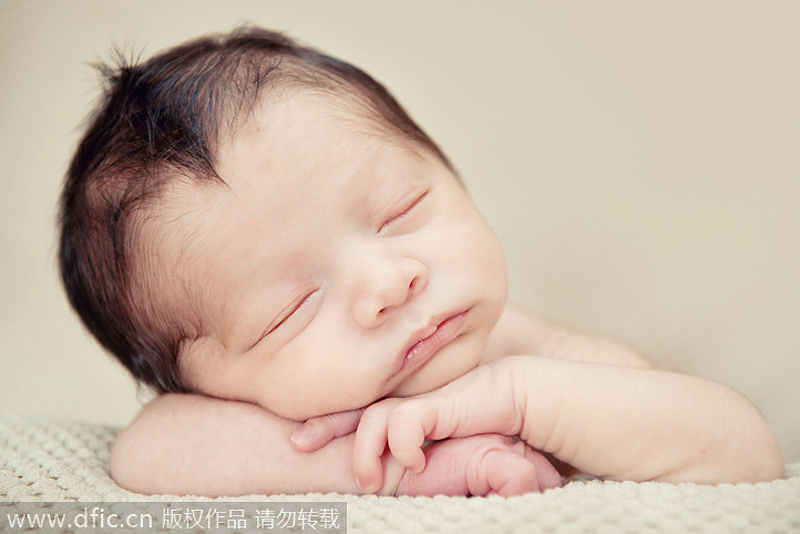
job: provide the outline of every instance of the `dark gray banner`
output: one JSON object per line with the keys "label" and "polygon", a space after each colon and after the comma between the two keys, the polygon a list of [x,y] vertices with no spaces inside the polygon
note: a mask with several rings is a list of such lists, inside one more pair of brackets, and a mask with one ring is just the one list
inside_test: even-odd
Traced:
{"label": "dark gray banner", "polygon": [[155,502],[87,503],[54,502],[34,503],[0,503],[0,532],[86,533],[135,533],[142,534],[151,532],[232,534],[237,533],[311,533],[330,534],[347,532],[347,503],[343,502]]}

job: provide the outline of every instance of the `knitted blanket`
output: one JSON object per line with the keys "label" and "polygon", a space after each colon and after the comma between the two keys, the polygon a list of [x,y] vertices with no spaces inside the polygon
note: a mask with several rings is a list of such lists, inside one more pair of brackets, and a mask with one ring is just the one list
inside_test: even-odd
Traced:
{"label": "knitted blanket", "polygon": [[[347,532],[354,533],[426,532],[431,533],[459,532],[504,533],[508,532],[631,533],[675,533],[682,532],[713,533],[800,533],[800,464],[792,464],[787,467],[787,479],[769,483],[708,486],[681,484],[586,481],[571,482],[559,489],[511,498],[492,497],[482,498],[442,497],[425,498],[330,495],[283,495],[238,497],[236,501],[278,502],[283,501],[334,501],[347,503]],[[161,495],[147,496],[129,492],[114,484],[107,472],[109,448],[118,432],[117,428],[64,420],[20,418],[0,415],[0,502],[56,501],[111,502],[144,501],[209,501],[194,497]]]}

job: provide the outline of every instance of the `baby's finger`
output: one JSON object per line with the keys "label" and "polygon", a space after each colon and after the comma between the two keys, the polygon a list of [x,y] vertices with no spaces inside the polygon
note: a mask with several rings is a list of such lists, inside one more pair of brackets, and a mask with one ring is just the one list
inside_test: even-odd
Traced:
{"label": "baby's finger", "polygon": [[302,452],[312,452],[321,448],[334,439],[354,432],[358,426],[359,421],[364,409],[354,410],[329,414],[310,419],[291,434],[291,441],[295,449]]}
{"label": "baby's finger", "polygon": [[441,425],[442,421],[446,421],[450,419],[440,408],[441,403],[434,400],[409,400],[398,406],[390,415],[388,429],[387,442],[393,457],[402,465],[408,468],[415,473],[420,473],[425,467],[426,459],[422,449],[426,438],[439,439],[449,436],[452,429],[447,424]]}
{"label": "baby's finger", "polygon": [[358,486],[366,493],[372,493],[380,489],[383,483],[383,469],[381,458],[386,447],[388,431],[388,417],[393,407],[396,403],[394,399],[385,401],[374,404],[367,408],[361,417],[356,433],[353,451],[353,469]]}
{"label": "baby's finger", "polygon": [[502,496],[514,496],[526,493],[540,491],[535,466],[522,456],[508,450],[495,450],[488,453],[483,459],[481,467],[483,472],[476,489],[488,489],[492,493],[496,493]]}
{"label": "baby's finger", "polygon": [[[524,457],[533,464],[536,472],[536,477],[540,491],[561,487],[563,484],[562,476],[549,460],[540,453],[525,445],[523,452]],[[525,442],[520,442],[519,445]]]}

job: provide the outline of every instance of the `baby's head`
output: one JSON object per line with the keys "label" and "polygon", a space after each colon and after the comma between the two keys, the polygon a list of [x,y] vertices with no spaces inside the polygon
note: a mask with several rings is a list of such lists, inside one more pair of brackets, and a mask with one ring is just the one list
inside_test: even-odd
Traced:
{"label": "baby's head", "polygon": [[507,275],[500,247],[436,144],[416,125],[382,86],[357,68],[267,31],[247,28],[226,36],[196,40],[157,56],[140,65],[124,66],[108,74],[108,87],[70,166],[61,204],[60,268],[69,300],[93,335],[129,369],[135,378],[161,392],[192,392],[257,403],[279,414],[297,419],[360,407],[388,395],[410,395],[436,388],[464,373],[479,363],[489,334],[505,304]]}

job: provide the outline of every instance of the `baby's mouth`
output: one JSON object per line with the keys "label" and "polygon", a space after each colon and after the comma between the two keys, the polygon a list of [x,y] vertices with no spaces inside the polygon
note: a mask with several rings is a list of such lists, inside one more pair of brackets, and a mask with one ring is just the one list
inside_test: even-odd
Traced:
{"label": "baby's mouth", "polygon": [[402,354],[399,371],[409,367],[417,368],[429,360],[436,352],[459,336],[466,322],[467,309],[446,317],[441,322],[437,319],[432,321],[430,326],[414,335],[411,343]]}

